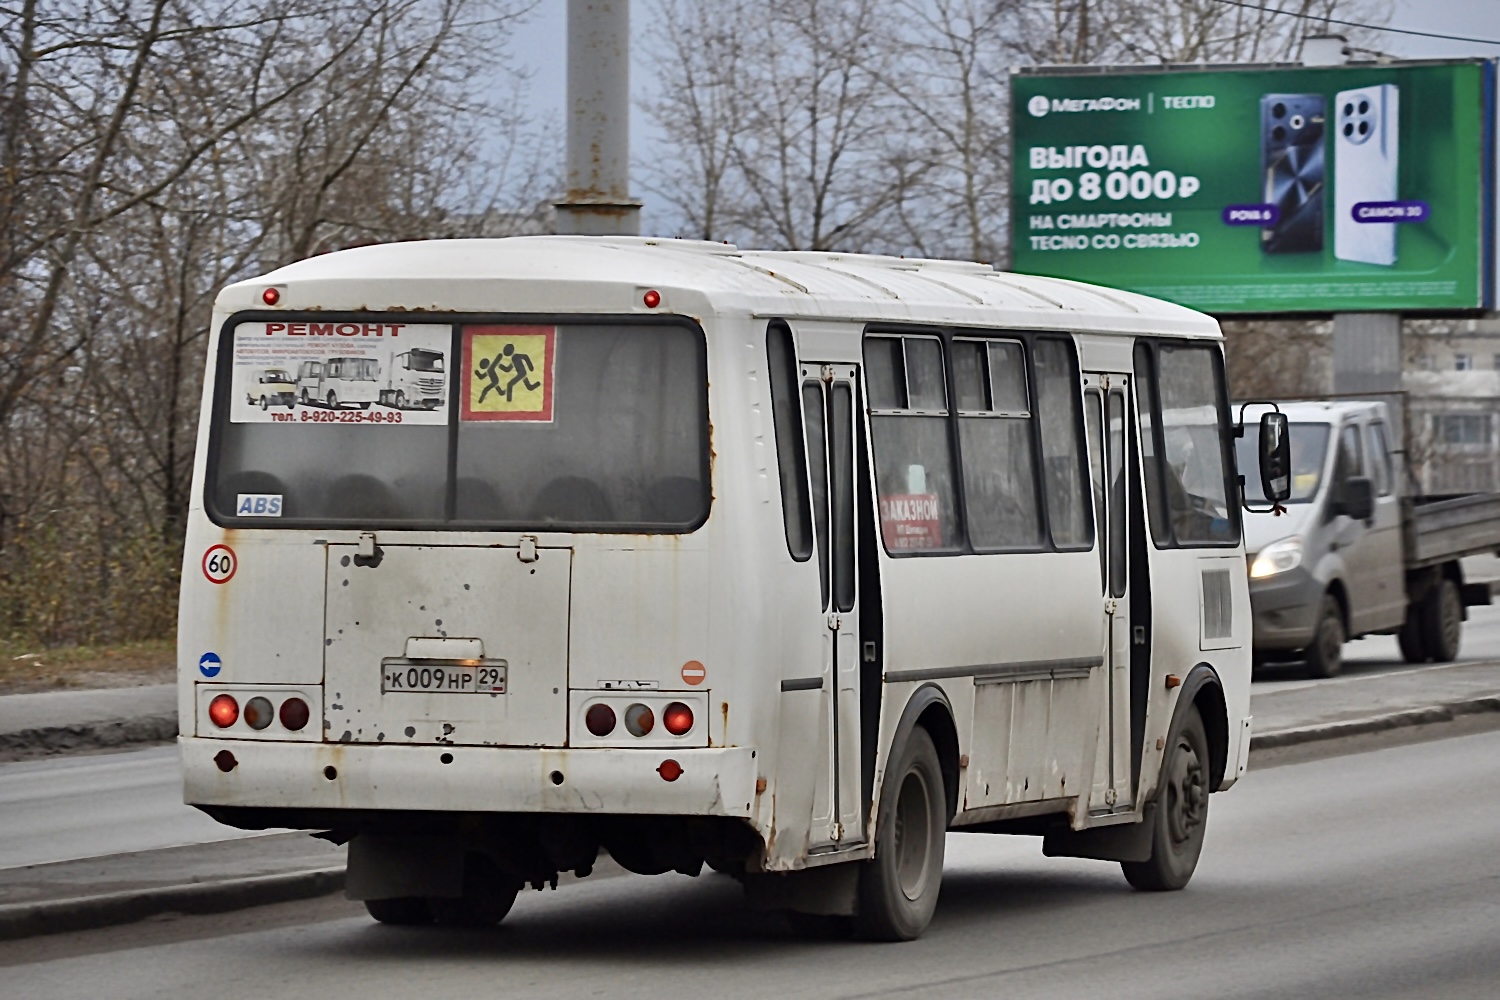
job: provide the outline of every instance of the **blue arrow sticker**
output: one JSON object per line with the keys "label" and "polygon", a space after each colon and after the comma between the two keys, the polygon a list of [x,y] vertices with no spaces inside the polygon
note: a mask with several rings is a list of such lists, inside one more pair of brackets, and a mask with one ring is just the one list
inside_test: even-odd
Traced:
{"label": "blue arrow sticker", "polygon": [[222,664],[220,657],[216,653],[207,652],[200,658],[199,667],[201,674],[206,678],[214,678],[221,672]]}

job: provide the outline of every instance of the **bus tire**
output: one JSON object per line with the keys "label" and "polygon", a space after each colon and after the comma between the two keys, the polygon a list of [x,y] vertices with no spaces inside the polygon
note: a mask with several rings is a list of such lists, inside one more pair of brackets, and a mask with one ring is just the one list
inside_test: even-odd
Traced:
{"label": "bus tire", "polygon": [[264,395],[260,399],[260,406],[263,411],[268,410],[269,406],[269,398]]}
{"label": "bus tire", "polygon": [[328,407],[332,409],[337,409],[339,406],[339,402],[335,392],[330,390],[327,395],[326,400]]}
{"label": "bus tire", "polygon": [[1451,579],[1444,577],[1429,591],[1422,603],[1421,630],[1424,648],[1434,663],[1450,663],[1457,657],[1461,640],[1463,619],[1463,607],[1458,587]]}
{"label": "bus tire", "polygon": [[462,896],[455,898],[429,898],[427,902],[438,924],[446,926],[477,927],[489,927],[500,923],[511,909],[521,887],[519,882],[506,878],[489,858],[480,854],[470,853],[465,856]]}
{"label": "bus tire", "polygon": [[398,390],[395,394],[395,400],[394,405],[397,410],[404,410],[406,407],[406,400],[404,395],[404,391]]}
{"label": "bus tire", "polygon": [[1342,650],[1345,640],[1345,634],[1341,610],[1337,600],[1332,594],[1324,594],[1320,608],[1318,622],[1312,642],[1303,653],[1308,676],[1316,678],[1330,678],[1338,675],[1342,666]]}
{"label": "bus tire", "polygon": [[1405,621],[1397,633],[1397,642],[1404,661],[1409,664],[1421,664],[1430,660],[1423,635],[1420,608],[1412,604],[1408,609]]}
{"label": "bus tire", "polygon": [[884,941],[913,940],[921,934],[932,918],[940,889],[947,822],[944,782],[936,748],[924,727],[915,727],[886,773],[876,825],[875,857],[861,866],[854,928],[862,938]]}
{"label": "bus tire", "polygon": [[1200,856],[1206,830],[1210,788],[1210,752],[1204,725],[1196,705],[1189,705],[1182,725],[1169,743],[1162,767],[1162,780],[1156,796],[1152,822],[1150,859],[1142,862],[1121,862],[1123,874],[1131,886],[1141,891],[1171,891],[1183,888],[1190,880]]}
{"label": "bus tire", "polygon": [[433,923],[434,915],[425,898],[419,897],[401,897],[384,899],[365,900],[364,904],[370,916],[377,921],[385,924],[403,926],[418,926]]}

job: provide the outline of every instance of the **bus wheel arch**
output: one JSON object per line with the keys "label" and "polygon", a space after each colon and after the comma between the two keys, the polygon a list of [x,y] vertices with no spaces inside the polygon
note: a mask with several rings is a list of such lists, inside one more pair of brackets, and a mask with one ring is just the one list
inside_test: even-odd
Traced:
{"label": "bus wheel arch", "polygon": [[[953,710],[947,696],[939,686],[929,683],[917,689],[907,702],[888,749],[885,770],[889,774],[890,764],[904,746],[915,728],[920,727],[926,730],[936,749],[943,778],[948,822],[957,814],[959,770],[959,744]],[[871,823],[875,820],[876,803],[871,802]]]}
{"label": "bus wheel arch", "polygon": [[1227,704],[1217,672],[1208,663],[1199,663],[1188,673],[1179,702],[1190,701],[1198,710],[1207,738],[1210,760],[1210,791],[1217,791],[1221,786],[1227,770],[1229,733]]}

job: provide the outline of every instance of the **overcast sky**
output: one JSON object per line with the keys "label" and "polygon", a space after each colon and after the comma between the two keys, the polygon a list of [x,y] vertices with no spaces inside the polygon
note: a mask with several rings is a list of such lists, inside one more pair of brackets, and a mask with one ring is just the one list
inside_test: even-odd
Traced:
{"label": "overcast sky", "polygon": [[[1489,40],[1484,43],[1429,38],[1383,31],[1376,49],[1401,58],[1434,58],[1479,56],[1500,57],[1500,0],[1390,0],[1392,13],[1388,27]],[[566,0],[543,0],[537,14],[517,34],[511,51],[533,70],[533,113],[554,119],[561,128],[566,88]],[[637,41],[633,46],[632,93],[637,98],[653,86],[652,70],[646,58],[646,46]],[[632,0],[631,34],[635,40],[666,28],[649,22],[647,2]],[[632,113],[632,157],[638,161],[651,143],[649,124],[637,108]],[[650,231],[650,205],[646,208],[646,231]]]}

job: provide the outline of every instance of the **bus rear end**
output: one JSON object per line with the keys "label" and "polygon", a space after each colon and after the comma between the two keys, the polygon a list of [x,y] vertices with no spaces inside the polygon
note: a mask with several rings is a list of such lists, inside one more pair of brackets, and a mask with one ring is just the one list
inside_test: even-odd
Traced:
{"label": "bus rear end", "polygon": [[[218,315],[184,566],[179,634],[185,801],[236,827],[317,829],[351,845],[348,889],[382,920],[484,922],[499,918],[520,885],[553,882],[561,871],[589,872],[601,848],[635,872],[686,869],[705,857],[745,855],[756,779],[754,749],[725,747],[704,681],[704,629],[664,621],[706,621],[709,438],[705,334],[691,321],[629,317],[532,317],[309,313],[223,310]],[[263,369],[339,357],[349,369],[371,368],[400,351],[455,359],[425,371],[445,405],[428,409],[401,408],[390,395],[363,409],[310,406],[271,412],[249,404],[243,384]]]}

